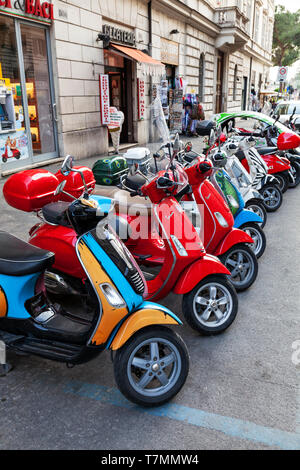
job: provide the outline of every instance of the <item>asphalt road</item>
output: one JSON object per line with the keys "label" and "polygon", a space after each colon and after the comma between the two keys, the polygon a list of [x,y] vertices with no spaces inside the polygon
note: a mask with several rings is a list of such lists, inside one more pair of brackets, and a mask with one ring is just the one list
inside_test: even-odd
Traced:
{"label": "asphalt road", "polygon": [[[160,450],[167,449],[300,449],[300,366],[292,361],[293,345],[300,337],[299,321],[300,305],[299,287],[300,283],[300,187],[288,191],[279,212],[270,215],[265,230],[268,242],[266,253],[259,261],[259,274],[256,284],[246,293],[239,295],[240,307],[237,319],[229,331],[218,337],[206,338],[200,337],[186,325],[179,330],[189,348],[191,363],[189,378],[184,388],[171,404],[158,410],[146,411],[132,405],[120,396],[115,386],[110,355],[106,353],[89,363],[69,370],[64,365],[30,356],[7,355],[15,368],[6,378],[0,378],[0,449],[99,449],[103,450],[128,449]],[[9,208],[1,195],[0,201],[1,229],[9,231],[26,240],[28,230],[36,221],[36,217]],[[170,296],[163,302],[181,316],[181,297]],[[3,179],[0,183],[2,193]]]}

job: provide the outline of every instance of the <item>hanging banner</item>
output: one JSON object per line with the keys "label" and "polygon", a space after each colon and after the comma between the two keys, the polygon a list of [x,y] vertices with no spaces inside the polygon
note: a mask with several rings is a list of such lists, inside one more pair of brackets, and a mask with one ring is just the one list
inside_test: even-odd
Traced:
{"label": "hanging banner", "polygon": [[124,113],[120,111],[115,107],[110,107],[110,122],[108,125],[109,133],[110,133],[114,149],[115,149],[115,153],[118,154],[119,152],[120,138],[124,121]]}
{"label": "hanging banner", "polygon": [[110,108],[109,87],[109,76],[106,74],[100,74],[99,80],[100,86],[100,101],[101,117],[101,121],[102,125],[108,125],[110,122]]}
{"label": "hanging banner", "polygon": [[145,118],[145,81],[140,79],[137,80],[138,88],[138,119],[140,120],[144,120]]}

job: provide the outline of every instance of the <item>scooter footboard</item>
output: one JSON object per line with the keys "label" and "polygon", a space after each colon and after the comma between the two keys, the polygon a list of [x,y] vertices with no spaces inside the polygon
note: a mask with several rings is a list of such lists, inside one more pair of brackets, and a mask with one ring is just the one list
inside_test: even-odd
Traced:
{"label": "scooter footboard", "polygon": [[148,326],[155,325],[181,325],[182,323],[180,319],[168,309],[160,305],[146,302],[140,309],[129,316],[120,326],[116,328],[107,344],[106,349],[116,350],[121,348],[136,332]]}
{"label": "scooter footboard", "polygon": [[252,244],[254,243],[254,240],[245,232],[241,230],[237,229],[233,229],[225,238],[216,250],[214,254],[216,255],[214,256],[220,256],[224,254],[235,245],[243,243]]}
{"label": "scooter footboard", "polygon": [[189,292],[194,289],[198,283],[208,276],[215,275],[226,275],[230,276],[230,273],[227,269],[215,256],[210,255],[206,255],[195,263],[190,266],[183,272],[179,278],[173,291],[174,293],[179,295],[183,295]]}

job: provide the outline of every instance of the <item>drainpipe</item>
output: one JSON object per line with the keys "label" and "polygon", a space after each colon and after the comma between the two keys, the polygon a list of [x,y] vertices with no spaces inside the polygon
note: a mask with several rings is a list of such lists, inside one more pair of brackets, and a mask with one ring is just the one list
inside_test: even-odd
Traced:
{"label": "drainpipe", "polygon": [[[150,0],[148,3],[148,33],[149,33],[148,50],[151,57],[152,55],[152,42],[153,38],[152,21],[152,1]],[[149,90],[149,103],[151,103],[152,99],[153,79],[152,75],[150,75]],[[150,120],[149,127],[149,141],[152,142],[153,138],[153,131],[151,122]],[[151,121],[151,116],[150,119]]]}
{"label": "drainpipe", "polygon": [[152,1],[150,0],[148,3],[148,24],[149,24],[148,28],[149,34],[149,38],[148,49],[151,56],[152,56],[152,19]]}

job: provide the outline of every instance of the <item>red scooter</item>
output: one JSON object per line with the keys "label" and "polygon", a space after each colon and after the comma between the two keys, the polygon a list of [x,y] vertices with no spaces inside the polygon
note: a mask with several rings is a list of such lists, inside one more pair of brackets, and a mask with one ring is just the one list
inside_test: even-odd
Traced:
{"label": "red scooter", "polygon": [[[189,184],[182,169],[161,172],[150,182],[142,187],[139,193],[150,198],[153,205],[153,212],[158,228],[161,242],[164,246],[164,262],[160,271],[156,276],[147,274],[148,300],[160,300],[172,292],[183,295],[183,313],[190,326],[205,335],[218,334],[228,328],[235,319],[238,308],[238,299],[234,288],[229,280],[230,272],[216,257],[207,255],[196,230],[176,199],[189,191]],[[57,202],[42,206],[41,216],[45,221],[31,230],[30,243],[38,247],[48,249],[55,253],[55,264],[45,277],[45,284],[50,292],[75,295],[89,295],[85,290],[85,275],[76,257],[75,245],[76,235],[63,216],[66,202]],[[43,186],[48,195],[40,194],[39,199],[44,202],[54,194],[53,188],[55,175],[47,176],[50,184]],[[16,188],[12,181],[4,190],[7,201],[11,201],[9,188]],[[63,174],[67,180],[72,169],[63,167]],[[102,197],[92,196],[103,204],[105,201]],[[36,195],[32,199],[32,204],[37,209]],[[84,181],[85,191],[90,190]],[[152,243],[147,238],[143,243]],[[34,182],[31,192],[35,193]],[[18,205],[15,196],[14,207]],[[65,190],[65,196],[70,197]],[[32,198],[30,193],[27,200]],[[107,199],[106,204],[112,203]]]}
{"label": "red scooter", "polygon": [[[212,166],[211,162],[204,160],[204,157],[199,157],[194,160],[192,164],[184,169],[191,187],[191,191],[182,196],[182,200],[190,201],[189,205],[182,201],[182,204],[186,212],[190,214],[190,218],[194,224],[201,232],[200,236],[204,244],[205,250],[209,253],[220,258],[220,259],[231,272],[231,281],[237,291],[243,291],[247,289],[255,282],[258,272],[258,266],[257,259],[255,255],[248,245],[253,243],[253,239],[246,233],[241,230],[234,228],[234,218],[225,200],[211,182],[208,178],[214,170]],[[152,245],[155,253],[155,261],[159,264],[164,261],[164,252],[165,248],[156,230],[152,235],[152,239],[146,244],[144,249],[151,253],[152,251]],[[137,252],[137,246],[130,245],[130,239],[127,245],[135,256]],[[134,181],[130,182],[130,175],[127,179],[127,183],[132,187],[134,186]],[[143,258],[136,256],[137,260],[141,263],[146,264]],[[140,172],[141,180],[146,177]],[[151,260],[150,258],[146,261],[150,264]],[[100,189],[97,193],[102,194]],[[105,191],[103,194],[108,195]]]}

